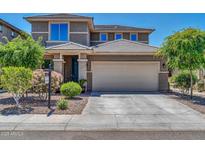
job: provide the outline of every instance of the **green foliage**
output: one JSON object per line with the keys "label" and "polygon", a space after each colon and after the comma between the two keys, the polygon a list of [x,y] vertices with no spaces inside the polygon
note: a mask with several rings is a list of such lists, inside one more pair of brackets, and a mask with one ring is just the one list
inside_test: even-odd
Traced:
{"label": "green foliage", "polygon": [[[47,98],[48,90],[48,86],[49,85],[45,84],[45,73],[43,69],[38,69],[34,71],[33,71],[32,88],[31,87],[32,92],[33,92],[38,94],[40,99],[42,100],[46,100]],[[60,88],[60,84],[61,84],[63,80],[63,76],[61,74],[54,71],[52,71],[51,74],[51,90],[53,93]]]}
{"label": "green foliage", "polygon": [[1,81],[1,85],[3,88],[4,89],[11,93],[12,93],[17,104],[19,103],[19,99],[23,96],[30,87],[31,89],[32,83],[31,85],[32,75],[32,71],[30,69],[22,67],[4,67],[2,68]]}
{"label": "green foliage", "polygon": [[78,83],[74,82],[70,82],[63,84],[60,89],[61,93],[66,96],[70,98],[71,98],[78,95],[82,92],[82,89]]}
{"label": "green foliage", "polygon": [[51,64],[51,68],[52,70],[54,65],[53,60],[49,59],[44,59],[42,66],[43,69],[49,69],[49,64]]}
{"label": "green foliage", "polygon": [[198,29],[195,29],[189,28],[178,32],[166,38],[164,43],[162,45],[157,54],[157,55],[162,57],[166,59],[168,64],[169,68],[175,69],[176,68],[180,70],[195,70],[205,66],[205,57],[204,53],[205,49],[205,32]]}
{"label": "green foliage", "polygon": [[11,41],[4,45],[2,44],[0,44],[0,65],[4,67],[10,66],[23,67],[29,68],[33,70],[40,67],[43,61],[44,47],[43,48],[40,44],[41,40],[35,41],[30,37],[32,36],[25,36],[24,40],[22,37],[18,36],[19,37],[15,38]]}
{"label": "green foliage", "polygon": [[68,101],[64,99],[59,99],[61,100],[58,100],[57,104],[57,108],[60,110],[66,110],[68,107]]}
{"label": "green foliage", "polygon": [[199,80],[197,84],[197,89],[200,93],[201,92],[205,90],[205,84],[203,80]]}
{"label": "green foliage", "polygon": [[[194,70],[201,69],[199,68],[205,67],[205,32],[198,29],[189,28],[178,32],[166,38],[164,42],[158,52],[157,55],[165,59],[166,59],[167,64],[170,69],[187,70],[189,71],[190,76],[192,76]],[[191,79],[190,90],[191,88],[190,95],[192,99],[193,91],[192,77]]]}
{"label": "green foliage", "polygon": [[[172,76],[170,80],[171,84],[177,88],[181,89],[183,93],[186,92],[188,92],[191,84],[191,77],[189,73],[190,72],[184,71],[176,75]],[[193,85],[195,85],[197,81],[197,76],[193,74],[192,77],[193,81]]]}
{"label": "green foliage", "polygon": [[84,86],[84,84],[88,81],[84,79],[80,79],[82,80],[78,80],[80,81],[78,82],[82,89]]}

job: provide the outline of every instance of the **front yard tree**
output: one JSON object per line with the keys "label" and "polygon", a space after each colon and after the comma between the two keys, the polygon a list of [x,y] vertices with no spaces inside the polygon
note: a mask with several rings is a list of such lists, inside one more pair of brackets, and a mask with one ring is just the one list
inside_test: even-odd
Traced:
{"label": "front yard tree", "polygon": [[30,36],[20,37],[20,36],[16,38],[4,45],[2,44],[0,44],[0,66],[3,67],[9,66],[24,67],[29,68],[33,70],[38,68],[42,65],[43,61],[44,47],[41,46],[41,39],[37,40],[39,41],[34,41]]}
{"label": "front yard tree", "polygon": [[19,101],[20,99],[32,85],[32,70],[28,68],[20,67],[3,67],[2,70],[0,79],[1,81],[1,86],[10,93],[12,94],[15,101],[18,107],[19,104]]}
{"label": "front yard tree", "polygon": [[198,29],[189,28],[178,32],[172,35],[167,37],[158,52],[158,55],[161,56],[167,60],[167,64],[169,68],[173,69],[184,70],[188,70],[190,75],[190,95],[192,100],[193,92],[193,81],[192,77],[194,71],[199,69],[205,66],[205,38],[205,32]]}

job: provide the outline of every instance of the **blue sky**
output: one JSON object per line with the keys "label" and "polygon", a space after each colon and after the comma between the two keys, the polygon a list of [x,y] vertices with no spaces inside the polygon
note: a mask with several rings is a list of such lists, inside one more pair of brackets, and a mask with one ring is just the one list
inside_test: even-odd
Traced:
{"label": "blue sky", "polygon": [[[205,30],[205,14],[170,14],[162,13],[164,14],[148,13],[149,14],[135,13],[132,14],[128,13],[121,13],[123,14],[115,13],[116,14],[110,13],[105,13],[100,14],[98,13],[82,13],[78,15],[82,15],[94,17],[94,23],[97,24],[116,24],[123,25],[140,27],[145,28],[153,28],[157,30],[151,34],[150,39],[150,43],[151,45],[160,46],[160,45],[163,41],[165,37],[175,32],[184,28],[190,27],[199,28]],[[23,17],[34,15],[39,15],[37,14],[31,13],[13,14],[15,13],[10,14],[6,14],[0,13],[0,18],[4,19],[5,20],[19,28],[29,33],[31,32],[31,26],[28,22],[23,19]]]}

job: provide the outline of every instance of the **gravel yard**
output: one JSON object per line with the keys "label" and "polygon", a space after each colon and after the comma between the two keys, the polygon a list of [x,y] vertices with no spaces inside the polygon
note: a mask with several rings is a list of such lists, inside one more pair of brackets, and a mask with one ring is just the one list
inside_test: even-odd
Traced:
{"label": "gravel yard", "polygon": [[171,97],[178,100],[179,102],[184,104],[185,105],[189,106],[189,107],[202,113],[203,114],[205,114],[205,94],[203,91],[202,93],[194,92],[194,95],[192,100],[190,100],[190,96],[185,94],[183,95],[177,90],[172,90],[172,92],[168,94],[170,94],[170,98]]}
{"label": "gravel yard", "polygon": [[15,102],[10,93],[0,93],[0,112],[2,115],[19,114],[81,114],[87,103],[88,95],[81,95],[76,97],[72,99],[68,99],[69,105],[67,110],[60,110],[56,108],[56,102],[61,98],[63,98],[64,97],[59,94],[53,95],[51,98],[51,103],[52,109],[48,109],[46,101],[38,100],[40,99],[36,96],[32,94],[28,94],[28,97],[22,98],[20,102],[20,106],[22,107],[18,108],[16,107]]}

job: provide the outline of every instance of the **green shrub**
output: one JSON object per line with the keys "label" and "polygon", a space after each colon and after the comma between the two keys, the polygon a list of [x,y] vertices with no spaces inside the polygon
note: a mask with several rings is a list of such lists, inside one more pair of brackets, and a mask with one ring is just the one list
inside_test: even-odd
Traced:
{"label": "green shrub", "polygon": [[[182,72],[173,76],[172,76],[170,80],[171,84],[172,85],[177,88],[181,89],[183,93],[186,92],[188,92],[191,85],[191,80],[190,75],[187,71],[183,71],[185,72]],[[193,85],[195,85],[197,81],[197,76],[193,74],[192,77],[193,81]]]}
{"label": "green shrub", "polygon": [[6,67],[10,66],[21,67],[29,68],[33,70],[39,68],[43,62],[43,58],[45,50],[45,46],[44,48],[41,44],[41,40],[43,39],[38,39],[36,42],[31,36],[27,36],[25,39],[19,36],[4,44],[0,44],[0,62],[1,66]]}
{"label": "green shrub", "polygon": [[31,69],[26,68],[22,67],[4,67],[2,68],[1,81],[1,86],[6,90],[13,95],[15,102],[16,100],[17,105],[19,104],[19,100],[26,92],[32,85],[31,80],[32,82],[32,73]]}
{"label": "green shrub", "polygon": [[88,80],[82,79],[80,80],[78,81],[80,82],[78,82],[82,89],[82,93],[86,92],[85,91],[85,87],[86,89],[85,84],[87,81]]}
{"label": "green shrub", "polygon": [[[45,73],[43,69],[38,69],[34,71],[33,72],[32,86],[31,91],[39,95],[39,98],[42,100],[46,100],[47,98],[48,89],[48,85],[46,84],[45,83]],[[61,74],[54,71],[52,71],[51,74],[51,92],[53,93],[60,88],[60,84],[61,84],[63,80],[63,76]]]}
{"label": "green shrub", "polygon": [[78,83],[74,82],[70,82],[63,84],[60,89],[61,93],[66,96],[70,98],[71,98],[78,95],[82,92],[82,89]]}
{"label": "green shrub", "polygon": [[201,92],[205,90],[205,84],[203,80],[199,80],[201,81],[198,81],[197,85],[197,89],[200,93]]}
{"label": "green shrub", "polygon": [[78,82],[82,89],[84,86],[84,84],[88,81],[84,79],[80,79],[82,80],[78,80],[80,81]]}
{"label": "green shrub", "polygon": [[68,107],[68,101],[64,99],[59,99],[61,100],[58,100],[57,104],[57,108],[60,110],[66,110]]}

